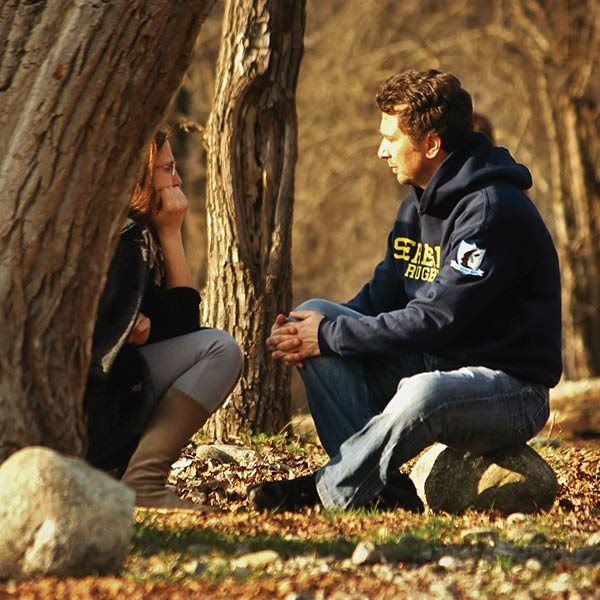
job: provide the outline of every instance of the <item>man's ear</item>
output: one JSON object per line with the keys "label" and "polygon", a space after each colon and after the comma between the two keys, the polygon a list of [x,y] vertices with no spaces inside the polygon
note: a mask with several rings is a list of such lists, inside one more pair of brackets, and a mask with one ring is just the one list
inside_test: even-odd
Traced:
{"label": "man's ear", "polygon": [[439,156],[440,152],[442,152],[442,141],[440,136],[436,133],[429,133],[426,138],[426,158],[433,159]]}

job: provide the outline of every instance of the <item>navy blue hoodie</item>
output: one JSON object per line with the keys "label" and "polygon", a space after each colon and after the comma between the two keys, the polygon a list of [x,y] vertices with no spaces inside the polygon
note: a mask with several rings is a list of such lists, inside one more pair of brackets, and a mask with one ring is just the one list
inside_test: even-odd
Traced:
{"label": "navy blue hoodie", "polygon": [[414,187],[400,206],[393,229],[389,236],[386,257],[376,268],[373,277],[346,306],[366,315],[360,318],[344,317],[322,321],[319,330],[319,345],[322,354],[354,355],[382,355],[419,352],[442,358],[457,368],[464,366],[483,366],[501,370],[521,380],[552,387],[561,376],[561,314],[558,258],[550,235],[535,206],[523,191],[531,186],[531,175],[526,167],[515,162],[506,149],[493,146],[486,136],[474,132],[470,142],[449,154],[423,191]]}

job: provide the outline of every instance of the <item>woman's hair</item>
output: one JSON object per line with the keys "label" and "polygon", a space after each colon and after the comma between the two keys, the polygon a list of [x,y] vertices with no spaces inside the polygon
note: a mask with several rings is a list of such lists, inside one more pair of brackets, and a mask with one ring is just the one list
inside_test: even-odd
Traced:
{"label": "woman's hair", "polygon": [[494,130],[490,119],[484,114],[475,112],[474,115],[474,131],[478,131],[486,134],[492,143],[495,143],[495,139]]}
{"label": "woman's hair", "polygon": [[471,96],[462,88],[459,80],[453,75],[431,69],[426,71],[406,70],[391,77],[382,84],[376,95],[376,101],[381,112],[397,116],[399,128],[415,142],[420,142],[428,133],[435,133],[441,137],[443,151],[450,152],[469,138],[473,130],[473,112]]}
{"label": "woman's hair", "polygon": [[156,133],[148,148],[145,162],[140,176],[132,194],[129,205],[129,217],[135,220],[144,222],[148,221],[152,212],[156,208],[157,196],[154,189],[153,181],[156,158],[158,153],[168,139],[168,130],[160,128]]}

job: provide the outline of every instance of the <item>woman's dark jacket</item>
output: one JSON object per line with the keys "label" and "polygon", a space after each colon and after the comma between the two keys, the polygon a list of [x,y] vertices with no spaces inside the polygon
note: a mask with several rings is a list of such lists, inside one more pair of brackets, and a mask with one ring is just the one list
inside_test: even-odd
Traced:
{"label": "woman's dark jacket", "polygon": [[128,220],[121,234],[115,255],[109,269],[106,285],[100,300],[93,340],[92,355],[84,401],[84,409],[87,419],[89,445],[86,459],[94,466],[108,470],[121,470],[125,467],[153,413],[157,400],[153,389],[147,364],[134,345],[126,343],[140,311],[151,320],[149,344],[199,330],[199,294],[195,289],[184,287],[166,289],[156,282],[157,260],[160,251],[147,228]]}

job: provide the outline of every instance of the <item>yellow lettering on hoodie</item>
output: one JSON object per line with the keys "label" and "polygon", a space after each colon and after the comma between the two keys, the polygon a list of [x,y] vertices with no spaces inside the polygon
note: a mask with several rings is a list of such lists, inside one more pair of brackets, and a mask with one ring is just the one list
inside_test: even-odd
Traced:
{"label": "yellow lettering on hoodie", "polygon": [[433,282],[439,273],[441,249],[439,245],[432,246],[429,244],[416,241],[406,237],[399,237],[394,238],[393,245],[395,251],[393,255],[396,260],[401,260],[407,262],[404,277],[408,279],[418,280],[428,282]]}
{"label": "yellow lettering on hoodie", "polygon": [[398,237],[394,239],[394,250],[397,250],[394,254],[394,259],[400,260],[409,261],[411,249],[415,246],[416,242],[410,238],[402,237]]}

